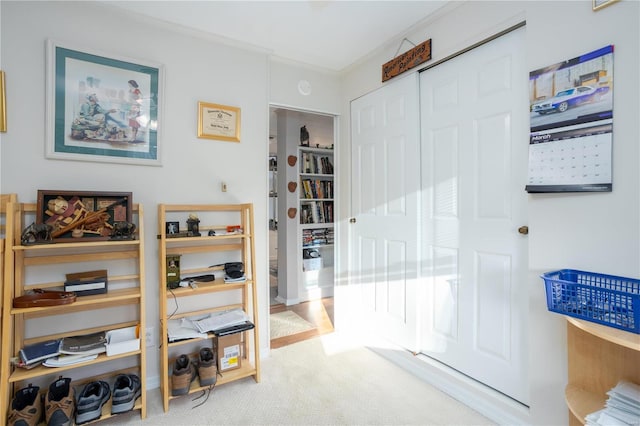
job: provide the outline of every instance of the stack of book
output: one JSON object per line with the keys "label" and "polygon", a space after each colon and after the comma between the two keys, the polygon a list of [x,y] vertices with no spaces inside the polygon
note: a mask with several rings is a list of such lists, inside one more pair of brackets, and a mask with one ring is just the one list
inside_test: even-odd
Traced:
{"label": "stack of book", "polygon": [[59,349],[59,354],[46,360],[43,365],[49,367],[57,367],[75,364],[92,360],[97,358],[98,354],[106,352],[106,333],[105,331],[85,335],[65,337],[60,340]]}
{"label": "stack of book", "polygon": [[609,397],[606,402],[605,408],[586,416],[586,425],[601,426],[617,426],[636,425],[640,424],[640,385],[624,381],[620,381],[617,385],[608,392]]}
{"label": "stack of book", "polygon": [[334,243],[334,236],[333,229],[327,228],[319,228],[315,229],[302,229],[302,241],[303,247],[307,247],[332,244]]}
{"label": "stack of book", "polygon": [[29,369],[41,364],[47,359],[58,356],[61,353],[59,352],[61,339],[50,340],[36,343],[23,347],[19,352],[20,359],[17,365],[19,367]]}

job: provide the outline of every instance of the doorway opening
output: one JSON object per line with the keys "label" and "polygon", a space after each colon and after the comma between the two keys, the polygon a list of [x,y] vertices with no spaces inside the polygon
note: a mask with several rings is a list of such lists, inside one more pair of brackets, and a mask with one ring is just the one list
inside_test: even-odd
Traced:
{"label": "doorway opening", "polygon": [[336,138],[336,116],[320,113],[293,109],[272,105],[270,109],[269,150],[269,195],[269,276],[271,348],[276,348],[333,331],[334,258],[335,164],[334,145]]}

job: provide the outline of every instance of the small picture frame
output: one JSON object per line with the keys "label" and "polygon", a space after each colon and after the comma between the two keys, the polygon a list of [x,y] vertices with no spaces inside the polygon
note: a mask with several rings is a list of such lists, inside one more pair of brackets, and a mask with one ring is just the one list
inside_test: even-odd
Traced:
{"label": "small picture frame", "polygon": [[40,224],[45,223],[52,227],[52,237],[54,241],[71,240],[80,242],[108,240],[112,238],[115,222],[131,222],[132,214],[132,192],[126,192],[56,191],[52,190],[38,190],[37,200],[36,223]]}
{"label": "small picture frame", "polygon": [[200,138],[211,139],[234,142],[240,142],[241,108],[211,103],[198,102],[198,131],[197,136]]}
{"label": "small picture frame", "polygon": [[620,0],[592,0],[592,7],[593,11],[596,11],[608,6]]}
{"label": "small picture frame", "polygon": [[165,234],[168,236],[175,235],[179,234],[180,230],[179,222],[177,221],[170,221],[165,223]]}

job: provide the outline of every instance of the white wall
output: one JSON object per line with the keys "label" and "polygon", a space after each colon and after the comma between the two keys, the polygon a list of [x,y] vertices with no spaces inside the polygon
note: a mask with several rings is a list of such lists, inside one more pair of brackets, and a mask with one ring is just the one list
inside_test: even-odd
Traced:
{"label": "white wall", "polygon": [[[336,73],[326,72],[301,65],[297,65],[279,60],[272,60],[270,67],[270,102],[275,105],[290,107],[295,109],[334,114],[338,114],[340,110],[340,82],[339,77]],[[310,91],[309,95],[304,95],[297,89],[300,81],[305,81],[309,83]]]}
{"label": "white wall", "polygon": [[[137,18],[91,2],[23,2],[1,1],[1,55],[7,79],[7,97],[9,131],[1,137],[0,192],[17,194],[21,202],[36,202],[37,189],[109,191],[131,191],[135,202],[144,204],[146,232],[146,267],[147,325],[158,325],[157,203],[226,203],[253,202],[255,207],[257,271],[261,328],[261,345],[264,354],[269,345],[267,321],[268,297],[267,185],[268,127],[268,57],[264,52],[243,50]],[[54,160],[45,159],[45,42],[47,38],[127,57],[144,59],[165,65],[164,109],[161,136],[163,167],[155,167]],[[218,103],[241,107],[241,144],[197,138],[197,101]],[[148,376],[151,382],[159,379],[158,350],[148,350]],[[230,189],[225,194],[220,191],[221,181],[225,181]]]}
{"label": "white wall", "polygon": [[[437,16],[417,26],[356,66],[344,77],[342,95],[344,117],[348,114],[350,101],[381,86],[380,67],[392,58],[403,36],[417,44],[431,37],[433,58],[428,65],[526,19],[526,51],[529,70],[534,70],[611,44],[615,45],[614,60],[614,137],[613,156],[614,178],[613,192],[602,194],[538,194],[529,196],[529,258],[530,276],[527,284],[530,295],[530,406],[526,419],[533,424],[550,425],[567,424],[567,411],[564,401],[564,388],[567,376],[565,322],[562,317],[546,310],[542,281],[538,276],[543,272],[567,267],[639,278],[640,274],[640,173],[637,166],[639,158],[639,67],[640,36],[639,32],[640,2],[624,0],[596,12],[592,11],[592,1],[533,1],[463,2],[450,5]],[[344,173],[349,162],[348,146],[343,144],[341,154]],[[342,129],[342,139],[348,141],[350,130],[346,124]],[[346,236],[341,235],[340,245],[345,248]],[[336,305],[336,315],[340,321],[340,311]],[[343,181],[343,189],[349,184]]]}

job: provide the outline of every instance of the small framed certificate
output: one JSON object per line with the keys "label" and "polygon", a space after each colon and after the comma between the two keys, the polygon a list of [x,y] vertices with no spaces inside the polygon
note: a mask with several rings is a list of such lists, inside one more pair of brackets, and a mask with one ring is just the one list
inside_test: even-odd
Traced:
{"label": "small framed certificate", "polygon": [[198,138],[213,139],[234,142],[240,142],[240,119],[241,113],[240,108],[211,103],[198,102]]}

